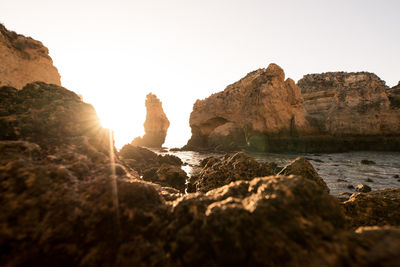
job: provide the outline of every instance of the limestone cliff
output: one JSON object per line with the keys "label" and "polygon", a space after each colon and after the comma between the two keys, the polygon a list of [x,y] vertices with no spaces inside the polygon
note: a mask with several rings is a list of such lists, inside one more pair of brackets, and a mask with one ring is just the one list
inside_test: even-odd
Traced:
{"label": "limestone cliff", "polygon": [[20,89],[28,83],[38,81],[40,81],[52,84],[61,85],[60,76],[57,69],[53,65],[52,59],[50,58],[48,50],[42,43],[31,38],[20,35],[12,31],[7,30],[4,25],[0,24],[0,86],[11,86]]}
{"label": "limestone cliff", "polygon": [[224,150],[246,148],[250,148],[262,151],[278,152],[287,151],[310,152],[333,152],[353,150],[400,150],[400,114],[398,110],[400,103],[400,85],[390,88],[375,74],[366,72],[351,73],[339,72],[306,75],[296,84],[290,79],[284,80],[284,72],[277,64],[272,64],[266,69],[261,69],[250,73],[239,81],[229,86],[223,91],[195,103],[190,118],[190,125],[192,129],[192,136],[185,148],[194,150],[205,149],[219,149]]}
{"label": "limestone cliff", "polygon": [[387,89],[387,93],[390,101],[391,108],[396,109],[400,108],[400,81],[399,81],[398,85],[393,87],[389,89]]}
{"label": "limestone cliff", "polygon": [[192,129],[192,137],[189,141],[187,147],[214,147],[220,145],[223,150],[234,149],[247,144],[261,150],[268,149],[269,144],[264,141],[264,135],[272,138],[277,136],[286,137],[298,136],[312,131],[305,119],[300,88],[289,78],[285,80],[285,73],[277,64],[270,64],[267,69],[261,69],[251,72],[237,82],[227,87],[224,91],[214,94],[203,100],[198,100],[194,105],[190,118],[190,125]]}
{"label": "limestone cliff", "polygon": [[138,137],[134,139],[132,143],[133,145],[149,147],[161,147],[165,140],[170,123],[166,115],[163,110],[162,106],[162,102],[158,99],[156,95],[149,93],[146,97],[146,103],[145,101],[146,109],[146,119],[144,123],[144,127],[145,133],[143,137]]}
{"label": "limestone cliff", "polygon": [[387,94],[388,87],[379,77],[372,73],[364,72],[351,73],[341,72],[330,72],[332,73],[312,74],[306,75],[298,82],[298,86],[302,89],[302,94],[304,98],[304,104],[307,114],[307,118],[313,126],[317,127],[321,134],[328,134],[334,136],[375,136],[396,135],[400,135],[400,114],[391,109],[391,104]]}

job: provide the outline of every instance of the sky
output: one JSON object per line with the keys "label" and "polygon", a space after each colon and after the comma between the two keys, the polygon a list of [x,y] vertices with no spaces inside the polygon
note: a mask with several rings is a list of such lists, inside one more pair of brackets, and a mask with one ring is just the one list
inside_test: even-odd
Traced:
{"label": "sky", "polygon": [[114,130],[117,148],[129,142],[135,137],[144,134],[143,123],[145,119],[145,96],[150,92],[155,93],[163,103],[164,111],[171,122],[165,146],[170,147],[179,147],[185,144],[190,137],[189,116],[195,101],[222,90],[252,71],[276,63],[285,70],[286,76],[298,81],[304,74],[334,71],[367,71],[375,73],[390,86],[396,85],[400,79],[400,15],[400,1],[396,0],[291,0],[198,0],[160,0],[154,1],[122,0],[0,0],[0,21],[9,29],[41,41],[49,50],[54,63],[60,73],[63,86],[83,96],[84,100],[94,106],[104,126]]}

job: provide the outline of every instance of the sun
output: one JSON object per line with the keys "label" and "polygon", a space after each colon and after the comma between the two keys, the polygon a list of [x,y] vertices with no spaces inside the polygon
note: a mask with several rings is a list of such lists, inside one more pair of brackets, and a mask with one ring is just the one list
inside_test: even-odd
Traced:
{"label": "sun", "polygon": [[131,114],[139,114],[144,113],[139,109],[128,105],[124,105],[124,101],[112,101],[104,99],[100,101],[96,101],[92,104],[96,110],[98,116],[100,120],[102,127],[110,129],[114,132],[114,136],[115,146],[119,149],[124,145],[130,143],[135,137],[144,135],[143,122],[145,118],[143,114],[136,119]]}

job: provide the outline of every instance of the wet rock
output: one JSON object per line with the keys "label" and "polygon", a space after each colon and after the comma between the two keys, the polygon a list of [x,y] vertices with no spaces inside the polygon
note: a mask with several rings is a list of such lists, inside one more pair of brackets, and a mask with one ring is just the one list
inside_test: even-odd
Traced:
{"label": "wet rock", "polygon": [[350,227],[355,228],[362,226],[385,225],[400,226],[400,189],[396,188],[394,189],[387,189],[372,191],[368,193],[357,193],[352,195],[349,200],[342,204],[349,223]]}
{"label": "wet rock", "polygon": [[377,164],[373,161],[365,159],[364,159],[359,163],[366,165],[374,165]]}
{"label": "wet rock", "polygon": [[287,175],[285,176],[293,175],[297,175],[315,182],[324,190],[329,193],[329,189],[324,180],[321,178],[313,167],[311,163],[309,162],[304,158],[300,157],[295,160],[288,165],[277,174],[280,175]]}
{"label": "wet rock", "polygon": [[367,177],[366,182],[369,182],[373,183],[374,181],[370,178],[368,178]]}
{"label": "wet rock", "polygon": [[371,187],[367,186],[369,185],[362,184],[358,184],[355,188],[356,191],[359,192],[366,193],[371,191]]}
{"label": "wet rock", "polygon": [[143,137],[136,137],[132,142],[133,145],[157,148],[161,148],[161,147],[165,140],[170,123],[168,119],[163,110],[161,101],[160,101],[155,94],[149,93],[146,97],[146,103],[145,101],[146,109],[146,119],[144,123],[144,127],[145,133]]}
{"label": "wet rock", "polygon": [[347,182],[347,180],[339,178],[338,180],[337,178],[337,182]]}
{"label": "wet rock", "polygon": [[399,178],[400,176],[396,174],[396,175],[393,176],[393,178]]}
{"label": "wet rock", "polygon": [[196,188],[196,191],[206,192],[210,190],[227,184],[234,181],[241,180],[250,180],[256,177],[260,177],[274,174],[274,171],[268,163],[259,163],[241,151],[232,155],[227,154],[219,160],[214,158],[208,158],[202,161],[203,168],[198,175],[193,175],[189,180],[189,188]]}
{"label": "wet rock", "polygon": [[348,185],[347,188],[350,189],[354,190],[356,188],[352,185]]}

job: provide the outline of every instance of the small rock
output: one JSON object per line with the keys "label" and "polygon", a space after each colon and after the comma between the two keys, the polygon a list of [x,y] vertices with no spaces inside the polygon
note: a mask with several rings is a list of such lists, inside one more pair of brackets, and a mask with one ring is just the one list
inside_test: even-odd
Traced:
{"label": "small rock", "polygon": [[396,175],[393,176],[393,178],[400,178],[400,176],[396,174]]}
{"label": "small rock", "polygon": [[371,187],[367,186],[369,185],[362,184],[358,184],[355,189],[358,192],[366,193],[371,191]]}
{"label": "small rock", "polygon": [[374,182],[372,179],[368,178],[367,177],[366,182]]}
{"label": "small rock", "polygon": [[348,185],[347,188],[349,189],[353,189],[351,190],[355,189],[353,185]]}
{"label": "small rock", "polygon": [[337,182],[348,182],[344,179],[339,178],[338,180],[337,178]]}
{"label": "small rock", "polygon": [[363,159],[362,161],[361,159],[361,164],[368,165],[373,165],[377,164],[373,161],[365,159]]}

